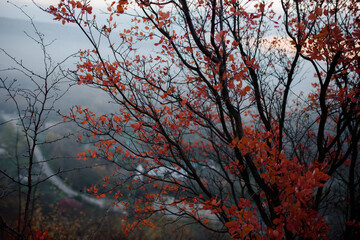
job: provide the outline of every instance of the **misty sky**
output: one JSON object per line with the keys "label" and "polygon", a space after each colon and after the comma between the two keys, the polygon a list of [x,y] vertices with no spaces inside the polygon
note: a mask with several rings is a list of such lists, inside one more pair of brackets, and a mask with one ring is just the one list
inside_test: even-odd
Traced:
{"label": "misty sky", "polygon": [[[0,48],[4,49],[10,54],[18,59],[22,59],[23,63],[28,67],[37,71],[41,71],[42,67],[42,57],[40,49],[24,32],[34,36],[33,31],[28,19],[21,11],[11,4],[7,3],[7,0],[0,0]],[[87,49],[91,47],[87,39],[76,26],[69,24],[62,25],[61,23],[54,21],[52,16],[46,13],[34,5],[31,0],[10,0],[18,6],[22,6],[29,16],[32,17],[38,28],[44,35],[47,43],[54,41],[48,49],[49,53],[55,62],[58,62],[71,54],[75,53],[80,49]],[[104,95],[87,87],[78,87],[75,95],[69,97],[73,102],[76,97],[80,101],[67,104],[69,105],[82,104],[90,97],[91,101],[96,101],[91,105],[100,106],[102,102],[106,102]],[[98,19],[104,19],[107,15],[99,13],[100,9],[104,9],[105,4],[103,0],[94,0],[95,8],[94,12],[98,12]],[[0,69],[7,68],[13,66],[9,58],[0,52]],[[52,4],[55,5],[59,0],[35,0],[41,7],[45,8]],[[129,24],[129,18],[122,14],[117,20],[120,29],[124,26]],[[153,52],[152,44],[146,43],[140,47],[141,51]],[[68,62],[67,67],[74,69],[77,58],[73,58]],[[306,90],[307,85],[297,87],[297,89]],[[5,73],[0,73],[2,77]],[[93,97],[96,93],[96,98]]]}
{"label": "misty sky", "polygon": [[[52,22],[53,17],[46,13],[42,11],[37,7],[35,5],[31,0],[0,0],[0,17],[14,18],[19,19],[26,19],[26,17],[21,14],[15,7],[8,3],[9,1],[20,7],[25,7],[24,9],[28,12],[30,16],[34,18],[36,21],[48,22]],[[38,6],[45,9],[51,5],[56,5],[60,0],[34,0]],[[96,13],[101,8],[103,9],[106,4],[104,0],[93,0],[91,3],[95,10]]]}
{"label": "misty sky", "polygon": [[[50,15],[45,13],[39,9],[33,4],[31,0],[10,0],[11,2],[20,7],[24,7],[24,10],[26,10],[32,18],[33,16],[36,21],[41,21],[50,22],[52,18]],[[11,4],[9,4],[7,0],[0,0],[0,17],[3,17],[19,19],[26,19],[26,17],[15,7]],[[56,0],[39,0],[35,1],[38,2],[40,6],[45,8],[46,6],[57,3],[56,2]]]}
{"label": "misty sky", "polygon": [[[86,49],[91,48],[88,40],[74,24],[67,24],[63,25],[59,22],[53,20],[53,16],[43,11],[33,4],[32,0],[11,0],[11,2],[22,8],[33,20],[48,42],[55,40],[49,49],[51,55],[58,61],[67,56],[78,51],[80,49]],[[0,18],[9,18],[1,20],[0,25],[1,34],[0,43],[0,47],[5,49],[14,56],[20,57],[24,60],[37,67],[37,63],[39,59],[33,59],[39,56],[38,48],[33,46],[32,41],[23,32],[32,33],[32,29],[28,18],[17,8],[5,0],[0,0]],[[97,16],[97,20],[104,21],[108,15],[102,12],[105,6],[104,0],[95,0],[93,5],[94,7],[94,12]],[[128,27],[130,23],[130,17],[125,15],[121,15],[116,19],[119,28]],[[40,7],[45,8],[52,4],[56,5],[59,0],[35,0]],[[4,64],[4,59],[0,55],[0,67]],[[24,20],[27,22],[20,22],[17,20]],[[143,47],[148,47],[148,45]]]}
{"label": "misty sky", "polygon": [[[36,37],[33,29],[28,18],[17,8],[5,0],[0,0],[0,48],[5,50],[6,52],[20,61],[21,60],[26,67],[37,72],[43,71],[43,57],[40,46],[27,36]],[[93,49],[88,40],[82,32],[73,24],[68,24],[62,25],[59,21],[54,21],[52,16],[43,11],[34,5],[31,0],[11,0],[11,2],[22,8],[33,20],[37,28],[44,36],[46,44],[52,42],[47,50],[51,57],[56,63],[61,61],[72,54],[76,53],[81,49]],[[109,102],[110,98],[104,92],[84,86],[75,86],[66,96],[61,103],[61,109],[68,109],[72,106],[77,105],[87,105],[93,107],[94,110],[107,111],[111,109]],[[0,51],[0,77],[19,80],[23,86],[26,86],[26,77],[21,76],[11,71],[1,71],[16,66],[16,65],[10,58]],[[106,14],[99,11],[104,8],[104,0],[96,0],[93,6],[98,9],[93,10],[97,15],[97,19],[101,21],[106,18]],[[130,25],[129,16],[122,15],[117,18],[119,28]],[[64,64],[63,66],[72,70],[76,70],[76,63],[80,59],[73,57]],[[35,0],[41,7],[45,8],[52,4],[56,5],[58,0]],[[141,47],[142,52],[146,51],[151,52],[151,44],[145,43]],[[102,50],[107,51],[107,47]]]}
{"label": "misty sky", "polygon": [[[6,3],[6,0],[0,0],[0,48],[5,50],[6,52],[20,61],[21,60],[26,67],[38,73],[42,72],[44,68],[43,61],[43,57],[40,46],[38,45],[25,34],[26,33],[32,37],[36,37],[29,20],[20,10],[10,4]],[[44,34],[45,43],[53,42],[47,49],[54,62],[58,62],[81,49],[85,49],[91,47],[84,35],[74,26],[69,24],[64,26],[58,22],[53,21],[51,16],[34,6],[30,0],[28,6],[23,8],[33,19],[39,31]],[[62,100],[57,107],[63,109],[66,113],[73,105],[88,105],[98,109],[108,110],[108,104],[109,99],[105,93],[85,86],[75,86]],[[0,78],[17,79],[22,87],[27,86],[28,79],[17,72],[11,71],[0,71]],[[0,50],[0,70],[8,69],[17,65]],[[75,69],[78,58],[73,57],[63,66],[66,68]],[[5,104],[3,103],[5,93],[1,92],[1,101],[0,105]]]}

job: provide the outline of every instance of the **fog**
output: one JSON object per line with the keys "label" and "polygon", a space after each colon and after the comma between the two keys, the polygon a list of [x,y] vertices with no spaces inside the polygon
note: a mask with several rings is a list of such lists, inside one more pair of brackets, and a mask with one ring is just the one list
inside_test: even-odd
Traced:
{"label": "fog", "polygon": [[[0,18],[0,31],[2,36],[0,39],[0,48],[20,62],[28,69],[42,75],[44,72],[43,54],[39,44],[29,37],[37,38],[33,28],[29,20],[5,18]],[[34,22],[39,32],[44,35],[45,43],[50,44],[47,50],[54,63],[58,63],[75,53],[80,49],[86,49],[91,47],[87,39],[74,27],[70,25],[64,26],[57,22],[52,23],[38,22]],[[96,109],[100,109],[103,111],[110,111],[110,106],[107,104],[110,99],[105,92],[85,86],[74,85],[61,101],[59,101],[57,107],[67,112],[72,106],[77,105],[91,106]],[[29,86],[29,78],[17,71],[8,70],[18,66],[8,55],[1,51],[0,54],[0,78],[8,78],[8,80],[17,79],[18,84],[23,87]],[[61,66],[65,70],[75,70],[78,57],[72,56]],[[4,93],[2,93],[1,99],[4,100]],[[66,88],[69,82],[62,87]]]}
{"label": "fog", "polygon": [[[28,16],[23,13],[15,6],[4,1],[0,1],[0,49],[7,52],[0,51],[0,78],[17,79],[22,87],[28,87],[29,79],[17,71],[9,70],[11,68],[16,67],[16,64],[7,54],[19,61],[28,69],[40,74],[44,74],[44,57],[40,45],[30,38],[37,38],[29,17],[33,19],[35,27],[43,36],[46,44],[50,44],[47,48],[47,52],[54,63],[58,63],[72,55],[76,54],[79,50],[92,49],[90,42],[77,26],[73,24],[67,24],[63,25],[59,22],[52,20],[53,17],[35,6],[29,1],[25,1],[18,0],[12,2],[23,9]],[[107,94],[101,91],[85,86],[74,85],[61,101],[59,101],[57,107],[66,112],[75,105],[91,106],[91,109],[106,112],[114,111],[114,106],[108,103],[111,100]],[[76,64],[79,60],[77,56],[72,56],[65,62],[61,64],[63,70],[76,70]],[[122,15],[116,19],[119,31],[124,27],[128,27],[131,23],[130,16]],[[104,22],[107,16],[99,7],[104,4],[97,3],[94,10],[97,14],[97,19],[100,23]],[[138,53],[152,53],[152,49],[151,44],[145,42],[140,44]],[[41,7],[45,8],[52,4],[56,4],[57,1],[43,0],[37,2]],[[112,55],[108,47],[103,40],[102,50],[103,56]],[[5,95],[2,93],[0,97],[3,101]],[[1,106],[3,110],[7,106]],[[115,31],[114,37],[118,36]]]}

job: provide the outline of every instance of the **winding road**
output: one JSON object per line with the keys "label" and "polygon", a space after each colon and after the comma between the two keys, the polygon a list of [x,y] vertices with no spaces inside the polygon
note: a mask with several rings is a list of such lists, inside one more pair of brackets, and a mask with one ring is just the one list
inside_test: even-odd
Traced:
{"label": "winding road", "polygon": [[[65,183],[50,167],[47,161],[40,150],[39,146],[36,146],[35,151],[34,149],[35,160],[39,165],[40,171],[43,176],[60,190],[66,194],[70,197],[80,197],[82,201],[87,203],[109,211],[116,212],[120,212],[124,214],[128,214],[124,206],[118,203],[118,206],[114,206],[111,200],[104,198],[100,199],[89,196],[83,193],[78,192],[74,190]],[[215,223],[218,221],[217,217],[208,210],[202,209],[203,205],[201,204],[197,204],[192,207],[185,205],[179,207],[184,210],[185,208],[189,212],[195,208],[197,213],[200,217],[206,218],[211,221]],[[171,203],[176,200],[170,197],[166,200],[168,200],[167,206],[165,210],[168,217],[178,217],[181,212],[178,207],[171,206]],[[10,115],[6,114],[1,114],[1,117],[6,121],[12,124],[16,128],[20,128],[16,123],[16,119]],[[153,205],[154,209],[159,210],[164,206],[159,202],[154,202]]]}
{"label": "winding road", "polygon": [[[98,207],[103,209],[107,209],[111,211],[126,213],[123,206],[119,205],[119,207],[115,207],[110,200],[106,199],[98,199],[76,191],[67,185],[50,167],[47,160],[45,158],[39,148],[39,146],[36,146],[34,152],[35,160],[39,165],[40,171],[44,178],[48,178],[48,180],[60,190],[66,194],[70,197],[80,197],[82,201],[87,203]],[[1,114],[1,117],[7,122],[12,124],[15,129],[20,127],[16,123],[17,118],[7,114]]]}

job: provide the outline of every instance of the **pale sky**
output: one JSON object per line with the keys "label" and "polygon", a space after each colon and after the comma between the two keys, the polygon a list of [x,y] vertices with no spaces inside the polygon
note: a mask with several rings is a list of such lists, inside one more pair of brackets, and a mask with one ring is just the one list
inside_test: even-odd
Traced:
{"label": "pale sky", "polygon": [[[50,49],[53,57],[60,60],[64,57],[81,49],[85,49],[91,47],[83,34],[72,24],[65,24],[65,26],[60,23],[53,20],[53,16],[41,10],[35,6],[31,0],[9,0],[10,1],[18,6],[26,6],[23,10],[29,14],[35,22],[42,22],[51,23],[52,26],[41,26],[40,29],[45,35],[48,41],[49,40],[57,39]],[[33,43],[28,39],[23,32],[24,26],[14,24],[10,26],[2,24],[2,27],[7,31],[0,32],[0,46],[8,51],[15,56],[19,57],[31,64],[38,65],[34,60],[38,50],[33,47]],[[15,19],[23,19],[28,20],[20,10],[7,2],[8,0],[0,0],[0,17],[5,17]],[[99,14],[99,10],[106,11],[106,4],[104,0],[92,0],[92,4],[98,20],[103,19],[107,16],[103,14]],[[57,5],[59,0],[35,0],[41,7],[46,8],[51,5]],[[117,19],[118,25],[126,26],[130,23],[129,16],[121,15]],[[140,51],[152,52],[152,44],[143,44]],[[6,62],[4,56],[0,56],[0,68]],[[9,33],[10,30],[19,32],[17,34]],[[313,76],[308,76],[309,79],[313,79]]]}
{"label": "pale sky", "polygon": [[[32,0],[0,0],[0,17],[14,18],[19,19],[26,19],[26,17],[15,7],[11,4],[7,3],[9,2],[13,3],[20,7],[24,7],[24,9],[30,16],[34,18],[35,21],[47,22],[51,22],[53,18],[50,14],[44,12],[35,6]],[[51,5],[56,6],[60,0],[34,0],[38,5],[44,8],[46,8]],[[106,9],[106,4],[104,0],[95,0],[90,4],[96,9]]]}
{"label": "pale sky", "polygon": [[[13,3],[19,6],[26,6],[26,12],[31,16],[35,18],[35,21],[43,21],[48,22],[52,21],[52,16],[44,12],[39,9],[34,5],[32,0],[0,0],[0,17],[17,18],[22,19],[26,19],[20,12],[20,11],[10,4],[9,5],[8,1]],[[107,6],[106,2],[110,2],[113,0],[90,0],[90,5],[94,8],[94,12],[99,16],[99,10],[106,11]],[[51,5],[56,6],[60,0],[34,0],[40,7],[46,8]],[[281,8],[280,1],[274,1],[274,6],[273,4],[274,9],[278,12],[282,12]]]}
{"label": "pale sky", "polygon": [[[39,9],[35,6],[34,5],[31,0],[11,0],[9,1],[20,7],[23,7],[26,12],[37,21],[49,21],[53,18],[50,15],[45,13]],[[6,0],[0,0],[0,17],[14,18],[19,19],[26,19],[26,18],[16,7],[11,4]],[[38,0],[39,4],[44,7],[47,5],[52,4],[51,2],[57,2],[54,0]]]}

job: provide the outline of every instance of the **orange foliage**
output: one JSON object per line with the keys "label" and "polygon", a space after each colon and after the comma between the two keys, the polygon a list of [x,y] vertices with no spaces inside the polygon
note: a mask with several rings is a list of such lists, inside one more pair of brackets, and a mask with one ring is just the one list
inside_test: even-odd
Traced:
{"label": "orange foliage", "polygon": [[[120,32],[120,44],[113,42],[109,45],[115,57],[105,61],[96,42],[92,42],[94,50],[81,52],[81,63],[77,65],[80,84],[96,86],[112,95],[118,109],[116,113],[98,116],[89,110],[76,106],[66,119],[76,122],[86,130],[84,136],[92,139],[94,150],[78,154],[79,158],[103,158],[117,165],[117,171],[107,178],[103,187],[92,186],[89,191],[99,198],[113,194],[114,204],[122,206],[138,219],[134,222],[122,221],[126,233],[144,226],[156,227],[149,217],[157,213],[186,217],[207,228],[220,232],[225,228],[233,239],[291,239],[298,238],[325,239],[329,230],[320,210],[331,199],[323,196],[325,187],[330,188],[335,175],[344,167],[355,172],[359,132],[360,91],[359,80],[359,10],[354,1],[338,1],[342,8],[329,1],[288,1],[282,5],[283,15],[277,15],[271,4],[233,1],[138,1],[133,2],[143,11],[143,15],[134,17],[132,21],[135,25]],[[90,4],[62,0],[57,7],[50,7],[49,11],[58,20],[77,23],[86,33],[81,15],[91,15]],[[301,71],[300,59],[307,62],[315,76],[314,90],[307,98],[298,93],[293,81],[298,80],[297,71]],[[108,21],[110,25],[98,30],[111,42],[113,17],[125,12],[129,1],[112,2],[107,10],[111,13]],[[147,55],[136,52],[137,44],[147,40],[157,50]],[[125,192],[134,192],[135,197],[126,198]],[[123,183],[116,178],[122,174],[126,176]],[[267,37],[277,31],[280,36]],[[265,32],[270,27],[274,27],[274,32]],[[79,9],[81,18],[74,16]],[[110,184],[113,178],[118,184]],[[355,188],[349,183],[347,189]],[[345,165],[351,159],[352,164]]]}

